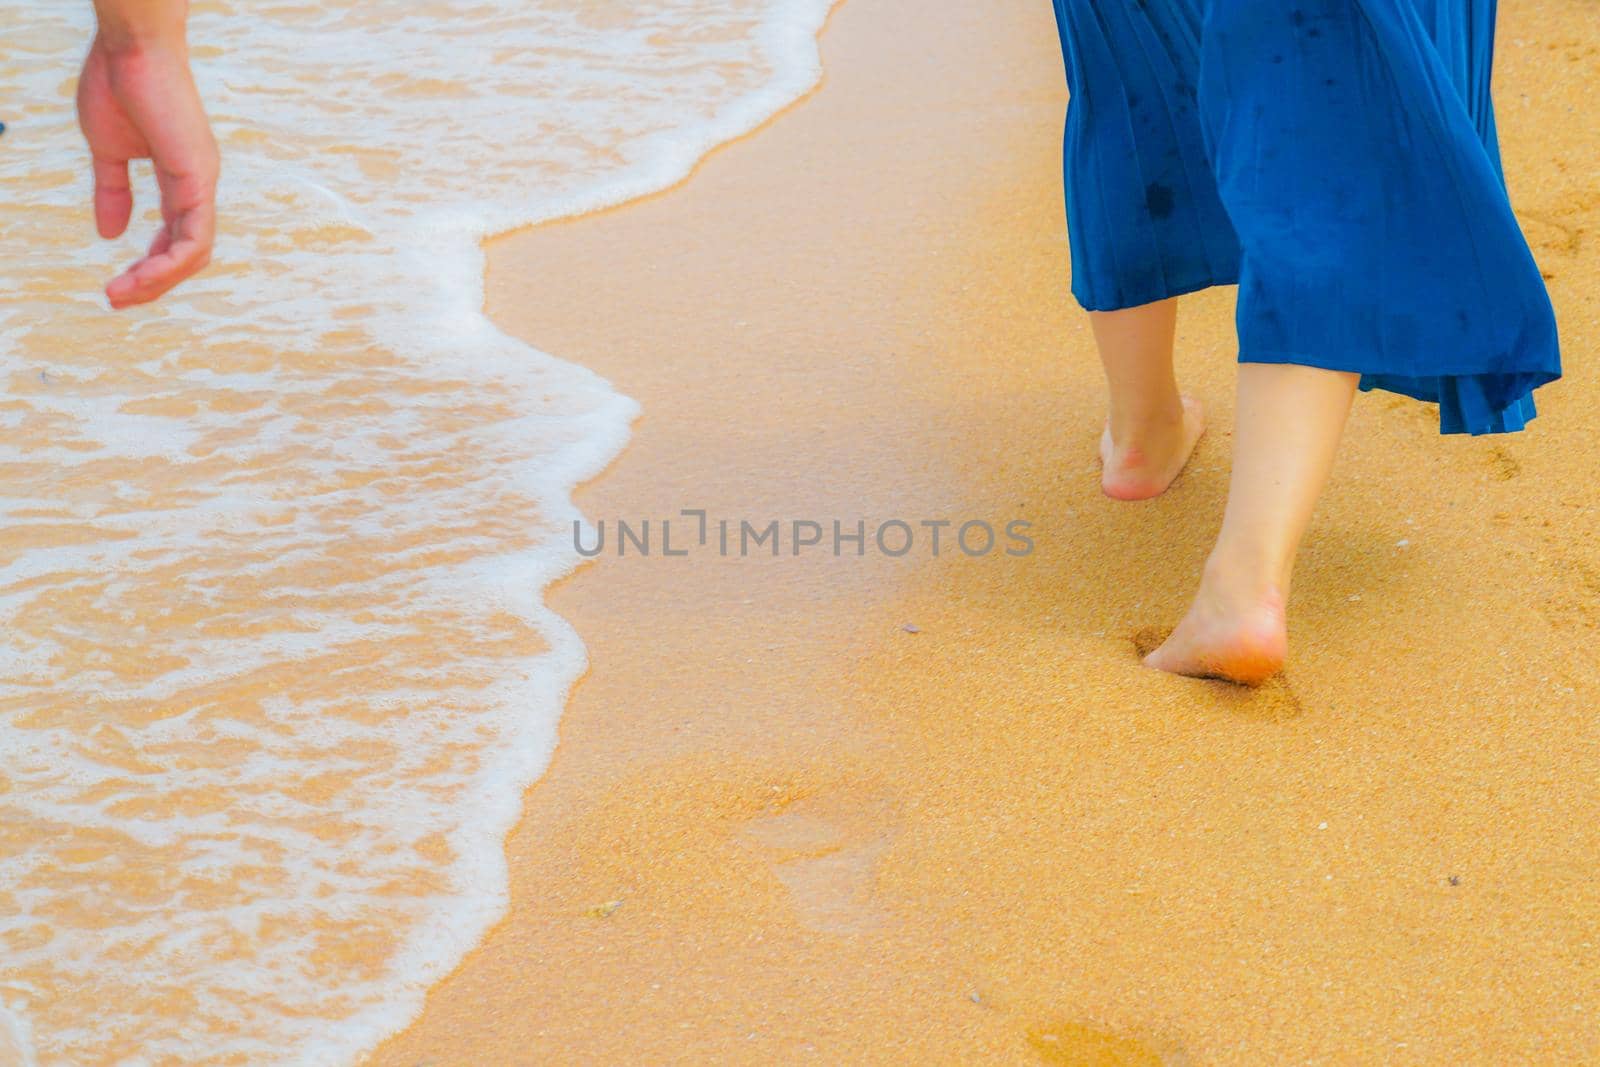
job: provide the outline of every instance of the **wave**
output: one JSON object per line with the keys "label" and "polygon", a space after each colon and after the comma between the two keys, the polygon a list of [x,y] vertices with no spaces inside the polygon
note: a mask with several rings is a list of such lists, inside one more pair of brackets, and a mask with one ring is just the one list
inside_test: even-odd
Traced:
{"label": "wave", "polygon": [[0,65],[0,102],[9,102],[0,173],[11,194],[0,208],[0,368],[8,383],[0,414],[5,520],[0,529],[0,658],[0,1058],[42,1063],[349,1063],[416,1017],[427,988],[461,960],[508,904],[503,838],[552,751],[559,712],[586,659],[580,638],[542,602],[543,589],[574,568],[572,488],[599,473],[624,445],[637,406],[598,377],[502,334],[483,316],[484,237],[624,202],[676,184],[714,147],[747,133],[815,85],[825,0],[683,0],[614,6],[595,0],[465,0],[461,3],[197,4],[190,38],[225,160],[217,266],[152,310],[106,314],[97,289],[134,246],[91,240],[85,163],[70,111],[71,77],[89,28],[86,5],[17,0]]}

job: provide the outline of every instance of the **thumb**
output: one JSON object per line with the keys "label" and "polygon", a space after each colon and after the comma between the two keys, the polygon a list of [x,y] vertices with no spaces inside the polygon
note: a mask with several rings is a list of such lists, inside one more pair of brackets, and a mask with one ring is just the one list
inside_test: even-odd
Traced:
{"label": "thumb", "polygon": [[98,233],[103,238],[119,237],[127,228],[132,213],[132,196],[127,161],[95,156],[93,160],[95,217]]}

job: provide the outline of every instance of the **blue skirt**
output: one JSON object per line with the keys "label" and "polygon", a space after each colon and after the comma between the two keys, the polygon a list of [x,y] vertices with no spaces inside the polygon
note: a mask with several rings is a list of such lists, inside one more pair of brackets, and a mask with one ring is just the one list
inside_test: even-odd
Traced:
{"label": "blue skirt", "polygon": [[1241,362],[1290,363],[1360,373],[1362,389],[1382,388],[1438,404],[1443,434],[1519,431],[1535,413],[1531,391],[1561,376],[1555,319],[1542,278],[1510,207],[1501,171],[1490,90],[1496,0],[1054,0],[1071,92],[1065,136],[1066,196],[1074,295],[1090,311],[1128,308],[1218,284],[1237,284]]}

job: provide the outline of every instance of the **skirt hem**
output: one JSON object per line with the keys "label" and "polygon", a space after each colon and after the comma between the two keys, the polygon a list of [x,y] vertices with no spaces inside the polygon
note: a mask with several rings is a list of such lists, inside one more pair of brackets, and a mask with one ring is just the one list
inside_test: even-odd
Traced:
{"label": "skirt hem", "polygon": [[[1399,375],[1383,370],[1368,370],[1296,354],[1276,352],[1240,351],[1239,363],[1290,364],[1360,375],[1359,388],[1363,391],[1380,390],[1439,405],[1440,435],[1465,434],[1474,436],[1518,432],[1538,415],[1532,391],[1559,379],[1560,374],[1544,368],[1488,373],[1473,369],[1454,374],[1448,371],[1422,376]],[[1495,379],[1506,379],[1499,391],[1486,388]]]}
{"label": "skirt hem", "polygon": [[1083,310],[1091,312],[1108,312],[1131,309],[1173,298],[1191,294],[1215,287],[1239,285],[1239,274],[1235,272],[1230,274],[1208,276],[1202,279],[1161,287],[1154,287],[1146,294],[1130,297],[1103,299],[1087,299],[1074,288],[1073,294]]}

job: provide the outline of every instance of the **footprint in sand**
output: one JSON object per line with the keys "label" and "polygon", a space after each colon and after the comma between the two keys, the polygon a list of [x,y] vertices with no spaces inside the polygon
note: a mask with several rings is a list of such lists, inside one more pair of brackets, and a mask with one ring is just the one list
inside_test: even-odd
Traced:
{"label": "footprint in sand", "polygon": [[1560,555],[1561,546],[1552,544],[1553,571],[1562,578],[1540,602],[1541,609],[1552,626],[1563,631],[1589,631],[1600,630],[1600,567],[1583,559]]}
{"label": "footprint in sand", "polygon": [[884,921],[884,913],[872,897],[875,865],[894,837],[888,804],[873,802],[864,806],[853,798],[849,805],[830,797],[807,797],[787,805],[783,810],[751,820],[737,834],[741,842],[764,855],[779,880],[786,886],[800,921],[810,929],[837,934],[852,934],[874,929]]}
{"label": "footprint in sand", "polygon": [[1500,445],[1494,445],[1489,447],[1488,454],[1491,468],[1499,480],[1505,481],[1512,480],[1521,472],[1521,464],[1512,453]]}
{"label": "footprint in sand", "polygon": [[1519,220],[1527,233],[1529,242],[1537,250],[1573,255],[1578,254],[1583,246],[1584,231],[1581,226],[1569,220],[1570,216],[1581,213],[1588,205],[1576,203],[1559,207],[1555,212],[1547,214],[1524,212],[1519,213]]}
{"label": "footprint in sand", "polygon": [[1027,1034],[1029,1043],[1044,1063],[1069,1067],[1184,1067],[1190,1061],[1177,1049],[1161,1049],[1153,1042],[1148,1042],[1089,1025],[1068,1022],[1032,1028]]}
{"label": "footprint in sand", "polygon": [[1141,661],[1146,656],[1160,646],[1172,632],[1171,628],[1165,628],[1148,626],[1139,629],[1131,635],[1136,654]]}

